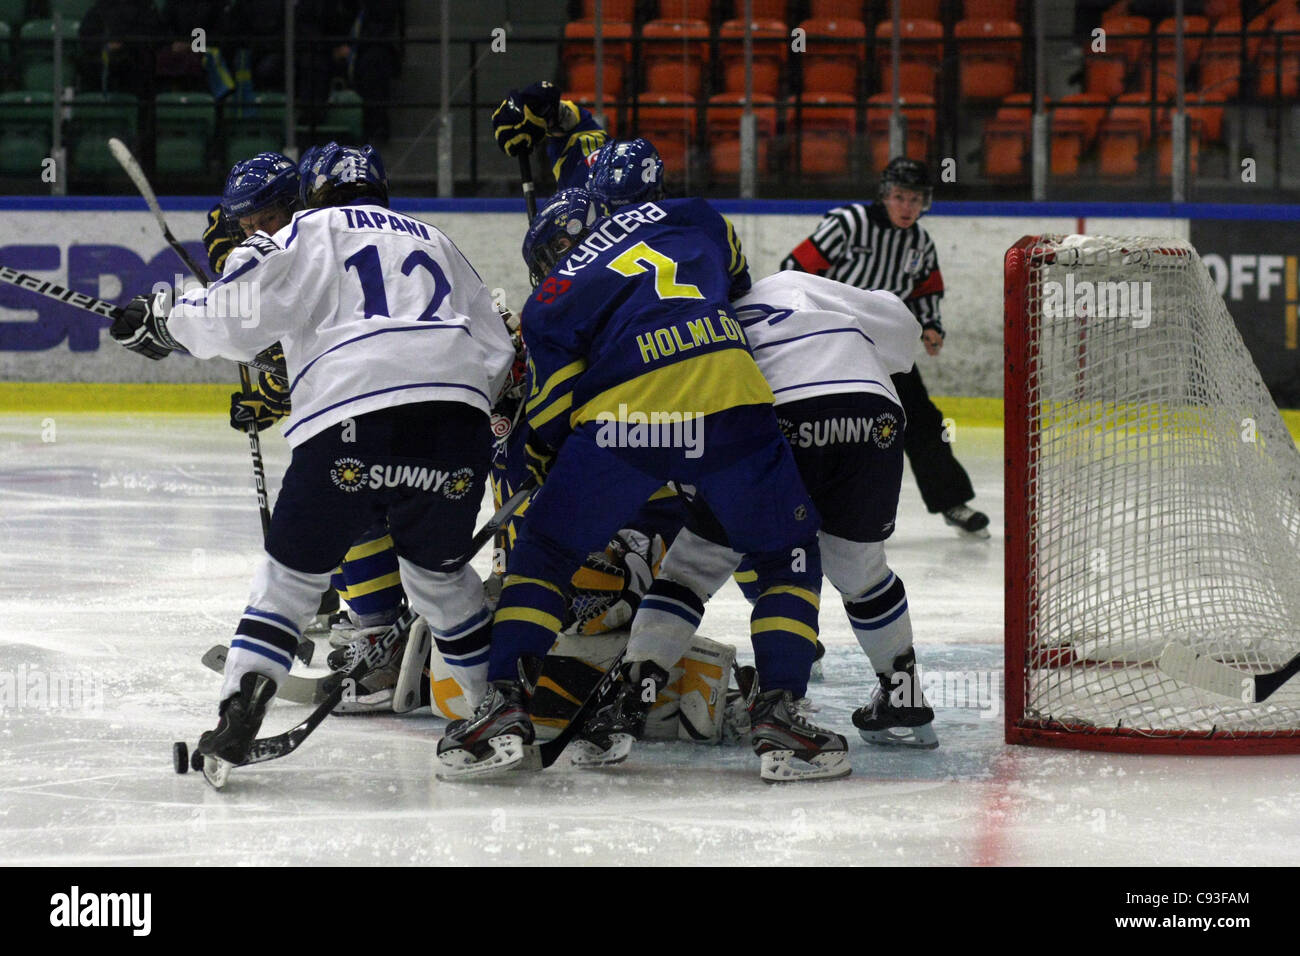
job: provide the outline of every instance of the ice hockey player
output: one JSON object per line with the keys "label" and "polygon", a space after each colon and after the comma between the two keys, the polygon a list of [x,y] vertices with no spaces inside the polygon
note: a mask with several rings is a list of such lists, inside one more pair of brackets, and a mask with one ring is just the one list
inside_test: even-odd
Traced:
{"label": "ice hockey player", "polygon": [[[780,267],[826,276],[859,288],[892,292],[905,301],[921,325],[921,339],[929,356],[939,354],[945,339],[938,306],[945,291],[934,242],[918,221],[930,205],[932,187],[928,167],[921,161],[897,156],[882,171],[878,200],[869,206],[857,202],[829,210],[812,235],[797,246]],[[892,376],[907,419],[905,449],[925,505],[931,513],[941,513],[946,523],[977,537],[988,538],[988,516],[968,506],[975,495],[968,474],[953,455],[941,414],[929,397],[916,366]]]}
{"label": "ice hockey player", "polygon": [[[299,166],[283,154],[266,151],[232,166],[219,203],[210,210],[204,241],[213,274],[222,276],[229,251],[258,231],[272,236],[288,225],[301,204]],[[398,618],[406,599],[401,586],[397,556],[385,522],[381,520],[362,534],[331,579],[331,585],[350,606],[336,617],[347,625],[336,626],[330,640],[341,647],[329,656],[332,668],[349,670],[355,664],[366,641],[379,638]],[[259,432],[290,413],[288,380],[260,371],[253,380],[251,393],[235,392],[231,394],[230,425],[238,431],[245,432],[251,419]],[[388,664],[371,670],[337,708],[342,713],[388,708],[391,702],[404,647],[394,646]],[[260,356],[283,367],[285,358],[278,342]]]}
{"label": "ice hockey player", "polygon": [[[520,657],[545,655],[561,622],[567,581],[589,551],[601,545],[656,490],[669,480],[692,486],[699,509],[719,525],[732,547],[752,555],[763,590],[750,622],[770,661],[769,686],[787,698],[806,681],[813,657],[820,576],[816,514],[771,409],[772,398],[732,312],[729,299],[749,288],[748,269],[732,228],[706,202],[692,199],[643,204],[612,215],[585,189],[562,190],[537,214],[523,245],[535,289],[521,316],[532,381],[526,408],[531,466],[542,485],[512,551],[494,623],[488,695],[470,719],[451,724],[438,747],[440,777],[460,779],[518,766],[534,736],[523,688],[516,677]],[[656,693],[664,674],[628,673],[626,677]],[[836,735],[842,761],[844,740]]]}
{"label": "ice hockey player", "polygon": [[[916,676],[911,624],[904,584],[887,565],[883,543],[893,531],[903,466],[904,416],[889,375],[912,366],[917,346],[914,318],[893,293],[860,290],[822,277],[793,272],[780,272],[756,282],[750,292],[732,303],[756,359],[776,397],[776,411],[804,481],[823,519],[819,537],[824,573],[842,597],[851,626],[881,681],[872,700],[853,714],[853,722],[867,742],[933,748],[939,744],[931,726],[933,716]],[[722,543],[688,529],[677,537],[634,620],[625,662],[660,668],[679,657],[699,625],[707,601],[733,571],[741,558]],[[596,714],[580,736],[582,761],[591,764],[620,762],[640,733],[651,703],[628,686],[616,700]],[[795,746],[779,768],[779,780],[820,776]],[[762,659],[757,647],[759,692],[753,734],[772,733],[762,714]]]}
{"label": "ice hockey player", "polygon": [[626,206],[664,198],[664,165],[654,145],[642,137],[633,140],[608,143],[592,156],[586,188],[612,210],[618,210]]}
{"label": "ice hockey player", "polygon": [[558,189],[581,186],[587,181],[589,158],[607,142],[608,136],[588,110],[561,98],[558,87],[548,81],[539,81],[519,90],[512,90],[493,113],[492,120],[494,136],[499,147],[509,157],[530,153],[544,143]]}
{"label": "ice hockey player", "polygon": [[244,759],[278,683],[286,677],[303,622],[310,619],[331,572],[363,530],[386,515],[413,609],[478,656],[461,661],[466,686],[473,695],[490,634],[481,581],[464,560],[481,500],[490,452],[488,412],[515,354],[483,282],[451,241],[435,228],[389,211],[387,183],[376,151],[330,144],[313,152],[302,168],[302,210],[274,237],[256,233],[231,252],[222,278],[204,290],[185,292],[170,306],[167,290],[133,299],[110,329],[121,345],[156,360],[181,347],[202,358],[221,356],[245,361],[278,339],[283,345],[294,404],[284,430],[292,451],[261,560],[228,656],[217,727],[200,737],[198,752],[235,765]]}

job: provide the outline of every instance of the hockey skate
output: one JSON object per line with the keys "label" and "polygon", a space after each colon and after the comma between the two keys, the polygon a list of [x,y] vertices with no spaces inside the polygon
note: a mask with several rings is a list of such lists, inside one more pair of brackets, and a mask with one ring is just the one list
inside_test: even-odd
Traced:
{"label": "hockey skate", "polygon": [[869,703],[852,714],[852,721],[866,742],[879,745],[900,746],[921,749],[936,749],[939,745],[933,726],[934,712],[925,699],[915,673],[915,652],[911,649],[894,660],[893,673],[877,673],[880,683]]}
{"label": "hockey skate", "polygon": [[986,539],[990,537],[989,527],[989,519],[987,515],[962,504],[944,510],[942,514],[946,524],[957,527],[964,533],[979,538]]}
{"label": "hockey skate", "polygon": [[243,763],[262,723],[267,708],[276,691],[276,684],[264,675],[252,672],[242,675],[238,692],[220,703],[217,728],[201,734],[195,751],[202,756],[204,777],[216,790],[224,787],[232,768]]}
{"label": "hockey skate", "polygon": [[534,740],[534,729],[527,711],[524,688],[519,682],[499,680],[489,683],[488,691],[470,719],[451,721],[438,745],[437,754],[439,765],[435,775],[440,779],[450,780],[481,776],[523,768],[526,751]]}
{"label": "hockey skate", "polygon": [[620,669],[621,681],[611,702],[598,709],[587,721],[569,748],[573,764],[580,767],[596,767],[617,764],[626,759],[635,741],[642,738],[649,710],[668,681],[668,674],[652,661],[624,663]]}
{"label": "hockey skate", "polygon": [[[359,662],[371,645],[388,632],[391,622],[382,625],[370,627],[358,627],[348,632],[351,636],[348,641],[329,653],[327,657],[327,664],[332,671],[350,671]],[[400,659],[402,647],[400,643],[390,650],[391,656]]]}
{"label": "hockey skate", "polygon": [[752,745],[761,762],[761,778],[768,783],[839,778],[851,773],[847,752],[847,742],[843,736],[813,725],[798,710],[789,690],[770,690],[758,694],[750,708]]}

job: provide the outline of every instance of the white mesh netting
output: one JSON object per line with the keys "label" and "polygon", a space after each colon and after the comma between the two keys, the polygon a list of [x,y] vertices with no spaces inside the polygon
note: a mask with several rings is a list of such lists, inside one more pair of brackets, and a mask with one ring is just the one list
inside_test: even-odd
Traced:
{"label": "white mesh netting", "polygon": [[1246,704],[1175,681],[1154,666],[1166,644],[1175,641],[1249,674],[1279,668],[1300,651],[1300,456],[1213,282],[1191,246],[1177,239],[1042,237],[1023,266],[1029,339],[1024,381],[1031,435],[1024,470],[1030,516],[1028,551],[1029,628],[1025,648],[1025,719],[1056,725],[1152,733],[1300,734],[1300,677],[1261,704]]}

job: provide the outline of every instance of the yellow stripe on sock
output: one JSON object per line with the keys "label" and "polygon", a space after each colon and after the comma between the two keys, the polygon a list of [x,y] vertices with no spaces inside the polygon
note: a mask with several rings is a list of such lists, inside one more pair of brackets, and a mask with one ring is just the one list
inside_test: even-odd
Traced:
{"label": "yellow stripe on sock", "polygon": [[508,622],[519,622],[532,624],[545,628],[553,633],[558,632],[561,626],[561,621],[555,616],[533,608],[525,607],[502,608],[496,612],[493,622],[494,626]]}
{"label": "yellow stripe on sock", "polygon": [[348,551],[345,557],[345,561],[355,561],[395,547],[390,534],[377,539],[355,546]]}
{"label": "yellow stripe on sock", "polygon": [[754,637],[761,633],[773,631],[788,631],[813,643],[817,642],[817,630],[801,622],[791,618],[778,616],[758,619],[751,623],[751,633]]}
{"label": "yellow stripe on sock", "polygon": [[401,581],[399,572],[393,572],[386,575],[349,586],[348,593],[350,597],[358,597],[376,592],[394,586],[400,586]]}
{"label": "yellow stripe on sock", "polygon": [[820,609],[820,595],[808,589],[796,586],[784,585],[771,587],[760,593],[760,598],[772,595],[789,594],[796,596],[806,601],[815,608]]}
{"label": "yellow stripe on sock", "polygon": [[540,579],[532,578],[519,575],[508,575],[504,580],[503,585],[503,589],[518,585],[529,584],[540,586],[546,588],[563,597],[564,593],[560,588],[550,582]]}

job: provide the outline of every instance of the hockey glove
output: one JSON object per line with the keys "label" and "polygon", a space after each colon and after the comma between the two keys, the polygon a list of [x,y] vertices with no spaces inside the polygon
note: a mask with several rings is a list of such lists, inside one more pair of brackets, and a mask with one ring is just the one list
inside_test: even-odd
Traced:
{"label": "hockey glove", "polygon": [[235,392],[231,394],[230,427],[242,432],[247,431],[247,427],[250,422],[254,423],[257,431],[267,428],[284,414],[272,410],[260,396],[249,396],[242,392]]}
{"label": "hockey glove", "polygon": [[219,203],[208,212],[207,225],[202,237],[207,254],[210,267],[215,275],[220,276],[223,271],[227,256],[236,245]]}
{"label": "hockey glove", "polygon": [[560,113],[560,96],[558,88],[549,82],[543,81],[519,90],[512,90],[494,113],[492,119],[494,134],[498,145],[508,157],[530,152],[543,141],[550,128],[557,123]]}
{"label": "hockey glove", "polygon": [[540,487],[543,483],[556,457],[556,452],[540,439],[535,432],[530,432],[525,445],[525,457],[526,469]]}
{"label": "hockey glove", "polygon": [[140,295],[131,300],[114,320],[110,328],[110,334],[120,345],[153,360],[162,360],[172,351],[182,347],[167,332],[166,322],[170,292],[166,290],[148,296]]}
{"label": "hockey glove", "polygon": [[264,402],[268,410],[278,418],[288,414],[291,409],[289,386],[284,355],[281,346],[278,342],[258,354],[257,358],[274,364],[278,370],[275,375],[264,371],[259,372],[256,385],[257,397]]}

